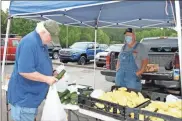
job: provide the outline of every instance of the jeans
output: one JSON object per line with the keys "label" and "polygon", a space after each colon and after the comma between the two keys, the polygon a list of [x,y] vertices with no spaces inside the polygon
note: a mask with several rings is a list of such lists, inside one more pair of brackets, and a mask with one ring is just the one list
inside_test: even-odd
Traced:
{"label": "jeans", "polygon": [[15,105],[16,106],[11,105],[11,117],[13,121],[34,121],[37,114],[37,108],[30,108],[22,107]]}

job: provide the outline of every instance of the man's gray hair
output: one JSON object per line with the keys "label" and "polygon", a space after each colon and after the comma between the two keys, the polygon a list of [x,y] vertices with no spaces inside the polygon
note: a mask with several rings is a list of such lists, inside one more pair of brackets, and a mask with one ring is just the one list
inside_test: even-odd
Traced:
{"label": "man's gray hair", "polygon": [[44,26],[44,22],[42,21],[38,23],[37,22],[36,31],[37,33],[44,32],[44,31],[48,32]]}

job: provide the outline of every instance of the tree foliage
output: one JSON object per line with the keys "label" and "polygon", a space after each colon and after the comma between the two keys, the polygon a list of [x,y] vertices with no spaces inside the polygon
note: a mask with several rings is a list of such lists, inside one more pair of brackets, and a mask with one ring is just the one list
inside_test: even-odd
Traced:
{"label": "tree foliage", "polygon": [[[59,36],[60,40],[60,43],[62,47],[66,47],[67,45],[67,39],[68,41],[68,46],[69,46],[75,42],[80,41],[94,41],[95,37],[94,39],[95,32],[93,28],[85,28],[75,27],[69,26],[69,27],[62,25],[60,25],[60,29],[61,29]],[[109,28],[105,29],[98,29],[97,34],[97,42],[99,43],[112,44],[119,43],[123,43],[124,41],[124,37],[123,32],[124,34],[124,29],[118,29]],[[22,18],[13,18],[11,22],[11,26],[10,33],[14,34],[18,34],[19,36],[23,36],[34,30],[36,26],[36,22],[34,21]],[[143,38],[148,37],[170,36],[177,36],[177,34],[174,30],[168,29],[162,29],[158,28],[156,29],[137,29],[135,30],[137,41],[139,41]],[[1,10],[1,33],[5,34],[6,33],[6,29],[7,23],[8,13],[7,11],[5,12]]]}

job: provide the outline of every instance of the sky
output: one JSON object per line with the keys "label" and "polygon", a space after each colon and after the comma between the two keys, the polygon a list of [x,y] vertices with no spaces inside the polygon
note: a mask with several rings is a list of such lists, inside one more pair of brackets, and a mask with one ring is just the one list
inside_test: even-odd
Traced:
{"label": "sky", "polygon": [[3,8],[0,8],[4,11],[6,11],[7,8],[9,8],[10,1],[2,1],[1,7]]}

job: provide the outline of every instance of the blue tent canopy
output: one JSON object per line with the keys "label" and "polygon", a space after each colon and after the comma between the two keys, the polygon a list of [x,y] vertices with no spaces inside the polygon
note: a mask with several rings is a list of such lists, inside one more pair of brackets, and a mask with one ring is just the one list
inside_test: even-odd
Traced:
{"label": "blue tent canopy", "polygon": [[[101,28],[111,27],[116,28],[126,28],[130,27],[135,28],[142,28],[161,27],[165,28],[172,27],[177,27],[175,28],[178,32],[178,38],[179,54],[181,59],[182,54],[181,29],[181,23],[180,14],[182,15],[179,11],[181,6],[182,9],[182,1],[164,0],[148,0],[134,1],[130,0],[114,1],[96,0],[98,1],[11,1],[9,12],[11,17],[22,17],[28,19],[40,21],[49,19],[54,20],[61,24],[65,25],[74,26],[84,27]],[[3,81],[3,76],[5,60],[5,53],[3,58],[2,77]],[[7,35],[9,30],[10,24],[10,18],[7,25]],[[95,44],[97,37],[97,29],[95,29]],[[7,47],[7,41],[5,44],[5,51]],[[180,58],[180,65],[182,65],[182,61]],[[8,35],[5,39],[8,40]],[[96,54],[96,47],[95,49],[95,56]],[[180,73],[182,76],[182,71]],[[181,87],[181,92],[182,92],[182,88]],[[3,52],[6,53],[6,51]],[[94,66],[95,69],[95,63]],[[94,78],[95,81],[95,75]]]}
{"label": "blue tent canopy", "polygon": [[25,1],[12,1],[10,5],[10,9],[9,9],[11,17],[21,17],[29,19],[38,20],[38,21],[50,19],[54,20],[61,24],[75,26],[94,27],[102,28],[106,27],[123,28],[130,27],[137,28],[160,27],[175,27],[175,10],[173,2],[159,1],[153,0],[155,1],[147,1],[149,0],[141,1],[105,1],[99,0],[101,1]]}

